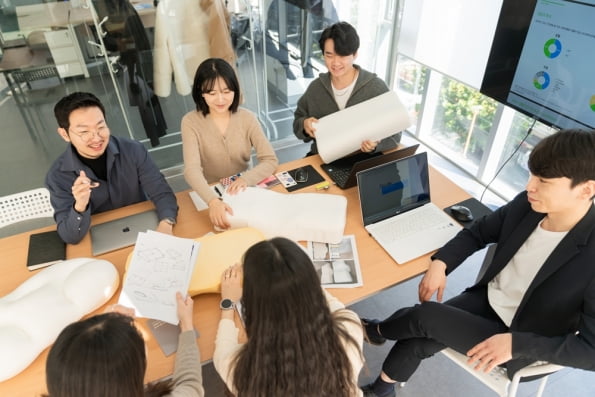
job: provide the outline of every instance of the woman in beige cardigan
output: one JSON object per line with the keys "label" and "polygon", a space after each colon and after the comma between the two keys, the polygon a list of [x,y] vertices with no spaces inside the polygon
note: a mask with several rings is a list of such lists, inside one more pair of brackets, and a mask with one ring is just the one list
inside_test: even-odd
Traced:
{"label": "woman in beige cardigan", "polygon": [[[270,143],[265,136],[259,123],[254,114],[245,109],[239,108],[241,94],[238,80],[232,66],[222,59],[211,58],[206,60],[198,67],[194,80],[192,95],[197,109],[186,114],[181,122],[185,179],[194,191],[208,204],[210,219],[215,226],[222,229],[228,228],[227,213],[233,214],[232,209],[208,186],[226,177],[241,174],[227,189],[228,194],[235,194],[249,185],[254,185],[266,177],[272,175],[279,163]],[[253,148],[255,149],[258,163],[254,168],[248,169]]]}

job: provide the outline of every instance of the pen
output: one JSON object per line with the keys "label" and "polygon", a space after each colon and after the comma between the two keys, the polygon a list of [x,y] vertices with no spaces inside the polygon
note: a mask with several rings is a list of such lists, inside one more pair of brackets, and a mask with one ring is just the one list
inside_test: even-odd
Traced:
{"label": "pen", "polygon": [[222,197],[222,194],[216,185],[214,188],[214,189],[219,196],[220,197]]}

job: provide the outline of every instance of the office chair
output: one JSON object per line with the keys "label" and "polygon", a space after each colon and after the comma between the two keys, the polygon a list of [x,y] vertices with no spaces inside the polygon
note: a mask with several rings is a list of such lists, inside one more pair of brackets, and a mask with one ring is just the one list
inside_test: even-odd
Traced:
{"label": "office chair", "polygon": [[468,372],[502,397],[515,397],[518,389],[519,383],[522,378],[540,375],[544,375],[540,380],[538,390],[535,396],[541,397],[545,388],[548,376],[552,373],[557,371],[565,367],[559,365],[543,362],[535,363],[527,366],[517,371],[513,377],[512,381],[508,378],[506,369],[498,366],[488,373],[481,371],[476,371],[473,366],[467,363],[468,357],[449,348],[445,348],[441,353]]}
{"label": "office chair", "polygon": [[0,197],[0,237],[4,237],[10,235],[50,225],[54,223],[53,217],[54,211],[51,205],[49,191],[45,188],[39,188],[14,194]]}

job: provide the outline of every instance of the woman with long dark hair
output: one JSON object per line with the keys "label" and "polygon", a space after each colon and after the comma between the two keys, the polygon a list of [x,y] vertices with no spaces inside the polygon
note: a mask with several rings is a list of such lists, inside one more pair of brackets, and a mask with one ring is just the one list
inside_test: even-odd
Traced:
{"label": "woman with long dark hair", "polygon": [[133,318],[120,312],[127,312],[122,306],[119,312],[111,312],[98,315],[70,324],[60,334],[50,350],[46,364],[46,380],[49,397],[189,397],[204,397],[199,351],[196,343],[193,325],[193,301],[191,297],[183,298],[179,292],[177,298],[177,311],[180,322],[180,332],[173,377],[170,381],[163,381],[144,386],[144,377],[147,364],[144,339],[134,324]]}
{"label": "woman with long dark hair", "polygon": [[[308,256],[296,243],[284,238],[276,238],[254,244],[245,254],[243,264],[234,266],[226,270],[222,277],[222,314],[217,335],[214,356],[214,366],[235,396],[337,397],[360,396],[361,392],[357,386],[357,378],[363,365],[362,347],[363,333],[357,315],[321,288],[320,281]],[[234,323],[234,305],[240,301],[247,339],[246,344],[238,341],[239,332]]]}

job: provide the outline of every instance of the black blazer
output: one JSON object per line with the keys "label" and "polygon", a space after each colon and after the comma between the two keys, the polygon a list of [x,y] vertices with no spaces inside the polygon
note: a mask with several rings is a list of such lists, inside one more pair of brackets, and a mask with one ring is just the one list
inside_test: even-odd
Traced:
{"label": "black blazer", "polygon": [[[506,365],[510,377],[519,369],[535,361],[542,360],[561,365],[595,371],[595,207],[591,206],[588,212],[566,235],[546,260],[529,286],[510,325],[512,336],[512,359]],[[505,266],[545,216],[532,210],[524,191],[509,203],[477,222],[468,229],[464,229],[432,257],[447,263],[447,274],[451,272],[471,254],[491,243],[497,243],[496,253],[481,279],[469,289],[485,287]]]}

